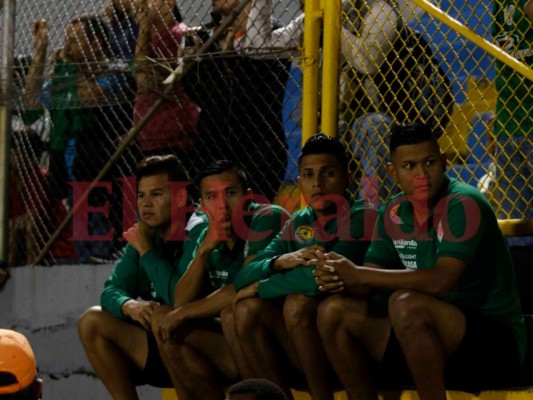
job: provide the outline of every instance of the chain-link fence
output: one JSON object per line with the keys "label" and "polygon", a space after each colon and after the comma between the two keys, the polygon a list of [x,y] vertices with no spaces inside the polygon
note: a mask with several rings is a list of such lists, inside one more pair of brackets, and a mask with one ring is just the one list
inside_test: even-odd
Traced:
{"label": "chain-link fence", "polygon": [[[46,2],[30,0],[17,2],[14,85],[10,95],[13,111],[13,151],[10,190],[10,266],[31,263],[45,255],[44,262],[107,262],[116,257],[124,242],[120,240],[122,229],[135,220],[135,183],[132,177],[135,164],[144,155],[176,153],[189,169],[192,179],[211,159],[235,158],[250,175],[252,188],[272,201],[277,193],[289,210],[298,206],[293,183],[297,176],[296,162],[302,139],[302,90],[303,0],[239,0],[185,1],[161,0],[121,0]],[[502,218],[522,218],[531,212],[531,82],[496,62],[483,51],[434,18],[400,1],[370,0],[344,0],[342,17],[339,132],[353,156],[362,195],[380,203],[394,189],[385,172],[387,131],[391,124],[421,117],[441,131],[441,143],[452,165],[448,172],[481,189],[490,197]],[[498,23],[494,34],[501,46],[531,65],[531,31],[520,30],[529,22],[518,7],[495,10]],[[439,1],[439,8],[492,41],[492,2],[487,1]],[[83,193],[97,177],[101,182],[83,202]],[[75,204],[79,204],[69,225],[62,224]]]}
{"label": "chain-link fence", "polygon": [[[531,150],[533,127],[533,83],[477,46],[480,40],[473,35],[467,39],[438,20],[415,9],[409,1],[388,2],[384,0],[364,1],[349,0],[344,2],[342,41],[342,67],[341,131],[359,166],[363,195],[381,203],[395,190],[384,169],[387,156],[387,132],[392,124],[417,119],[432,124],[440,135],[440,142],[449,159],[449,174],[479,188],[491,201],[500,219],[522,219],[532,216]],[[530,67],[533,63],[533,37],[532,22],[523,11],[524,1],[461,1],[439,1],[437,5],[444,12]]]}

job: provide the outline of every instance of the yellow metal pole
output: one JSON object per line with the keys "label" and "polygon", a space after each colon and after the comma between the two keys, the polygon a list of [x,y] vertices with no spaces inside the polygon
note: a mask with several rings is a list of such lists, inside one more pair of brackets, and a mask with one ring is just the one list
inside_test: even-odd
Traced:
{"label": "yellow metal pole", "polygon": [[341,0],[322,0],[324,12],[324,26],[323,35],[324,39],[323,48],[322,86],[321,131],[332,137],[337,137],[338,133],[338,105],[339,69],[340,47],[341,19]]}
{"label": "yellow metal pole", "polygon": [[496,58],[517,71],[529,79],[533,81],[533,69],[532,69],[508,54],[492,43],[488,41],[455,19],[445,13],[437,7],[425,0],[411,0],[428,13],[453,29]]}
{"label": "yellow metal pole", "polygon": [[318,99],[320,52],[320,31],[321,21],[323,14],[320,8],[320,0],[306,0],[305,5],[304,34],[303,69],[302,108],[302,146],[311,135],[318,131]]}

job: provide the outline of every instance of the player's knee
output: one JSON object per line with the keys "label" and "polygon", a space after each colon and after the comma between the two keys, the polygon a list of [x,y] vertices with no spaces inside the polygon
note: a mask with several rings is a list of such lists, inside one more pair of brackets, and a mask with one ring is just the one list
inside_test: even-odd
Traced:
{"label": "player's knee", "polygon": [[222,327],[224,332],[225,332],[229,329],[233,329],[234,325],[234,317],[233,308],[232,306],[228,306],[222,310],[220,315]]}
{"label": "player's knee", "polygon": [[317,323],[321,336],[329,337],[339,325],[342,321],[342,316],[345,310],[342,298],[336,294],[327,298],[320,303],[317,313]]}
{"label": "player's knee", "polygon": [[257,298],[252,298],[240,301],[235,305],[233,312],[234,322],[236,330],[240,334],[245,334],[248,329],[252,327],[257,325],[259,321],[261,316],[262,304],[262,300]]}
{"label": "player's knee", "polygon": [[307,296],[300,294],[291,294],[286,297],[283,310],[284,314],[284,318],[288,328],[296,327],[303,328],[310,326],[316,326],[316,318],[317,304],[316,300]]}
{"label": "player's knee", "polygon": [[102,309],[98,306],[94,306],[87,309],[78,319],[77,325],[78,329],[79,336],[83,343],[86,343],[92,340],[98,336],[102,325],[103,316],[102,315]]}
{"label": "player's knee", "polygon": [[427,322],[426,313],[427,306],[423,297],[419,293],[408,290],[398,290],[391,295],[389,299],[389,316],[392,324],[396,332],[399,333],[404,330],[416,329],[417,327],[421,326]]}

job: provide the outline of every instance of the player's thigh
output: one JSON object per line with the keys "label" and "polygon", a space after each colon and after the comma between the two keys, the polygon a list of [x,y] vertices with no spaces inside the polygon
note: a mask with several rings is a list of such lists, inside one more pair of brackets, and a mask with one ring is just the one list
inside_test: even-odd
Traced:
{"label": "player's thigh", "polygon": [[380,360],[384,353],[389,338],[391,326],[389,318],[381,311],[377,312],[367,300],[349,297],[335,295],[327,298],[319,304],[317,322],[322,339],[329,343],[339,331],[344,331],[354,339],[365,347],[373,359]]}
{"label": "player's thigh", "polygon": [[132,321],[119,319],[114,316],[106,310],[99,307],[92,307],[83,314],[78,323],[80,332],[80,336],[85,337],[100,338],[104,340],[117,348],[133,361],[136,366],[142,369],[144,367],[148,353],[148,349],[147,332],[139,325]]}
{"label": "player's thigh", "polygon": [[216,327],[214,325],[218,322],[214,319],[213,324],[209,323],[204,324],[205,326],[189,330],[185,337],[185,344],[214,364],[222,374],[228,377],[233,378],[237,373],[233,360],[228,342],[223,334],[220,326]]}
{"label": "player's thigh", "polygon": [[395,330],[399,332],[403,326],[412,326],[416,324],[430,326],[433,331],[437,335],[445,353],[448,356],[457,350],[465,334],[466,322],[464,313],[457,307],[449,303],[429,295],[414,291],[406,290],[400,290],[395,292],[390,296],[389,305],[389,315]]}

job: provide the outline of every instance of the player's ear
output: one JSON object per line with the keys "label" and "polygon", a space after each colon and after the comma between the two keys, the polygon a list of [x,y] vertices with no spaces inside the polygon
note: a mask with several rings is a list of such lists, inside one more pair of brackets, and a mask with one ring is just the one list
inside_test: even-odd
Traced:
{"label": "player's ear", "polygon": [[395,168],[391,161],[386,163],[386,168],[389,175],[396,183],[397,181],[397,177]]}

